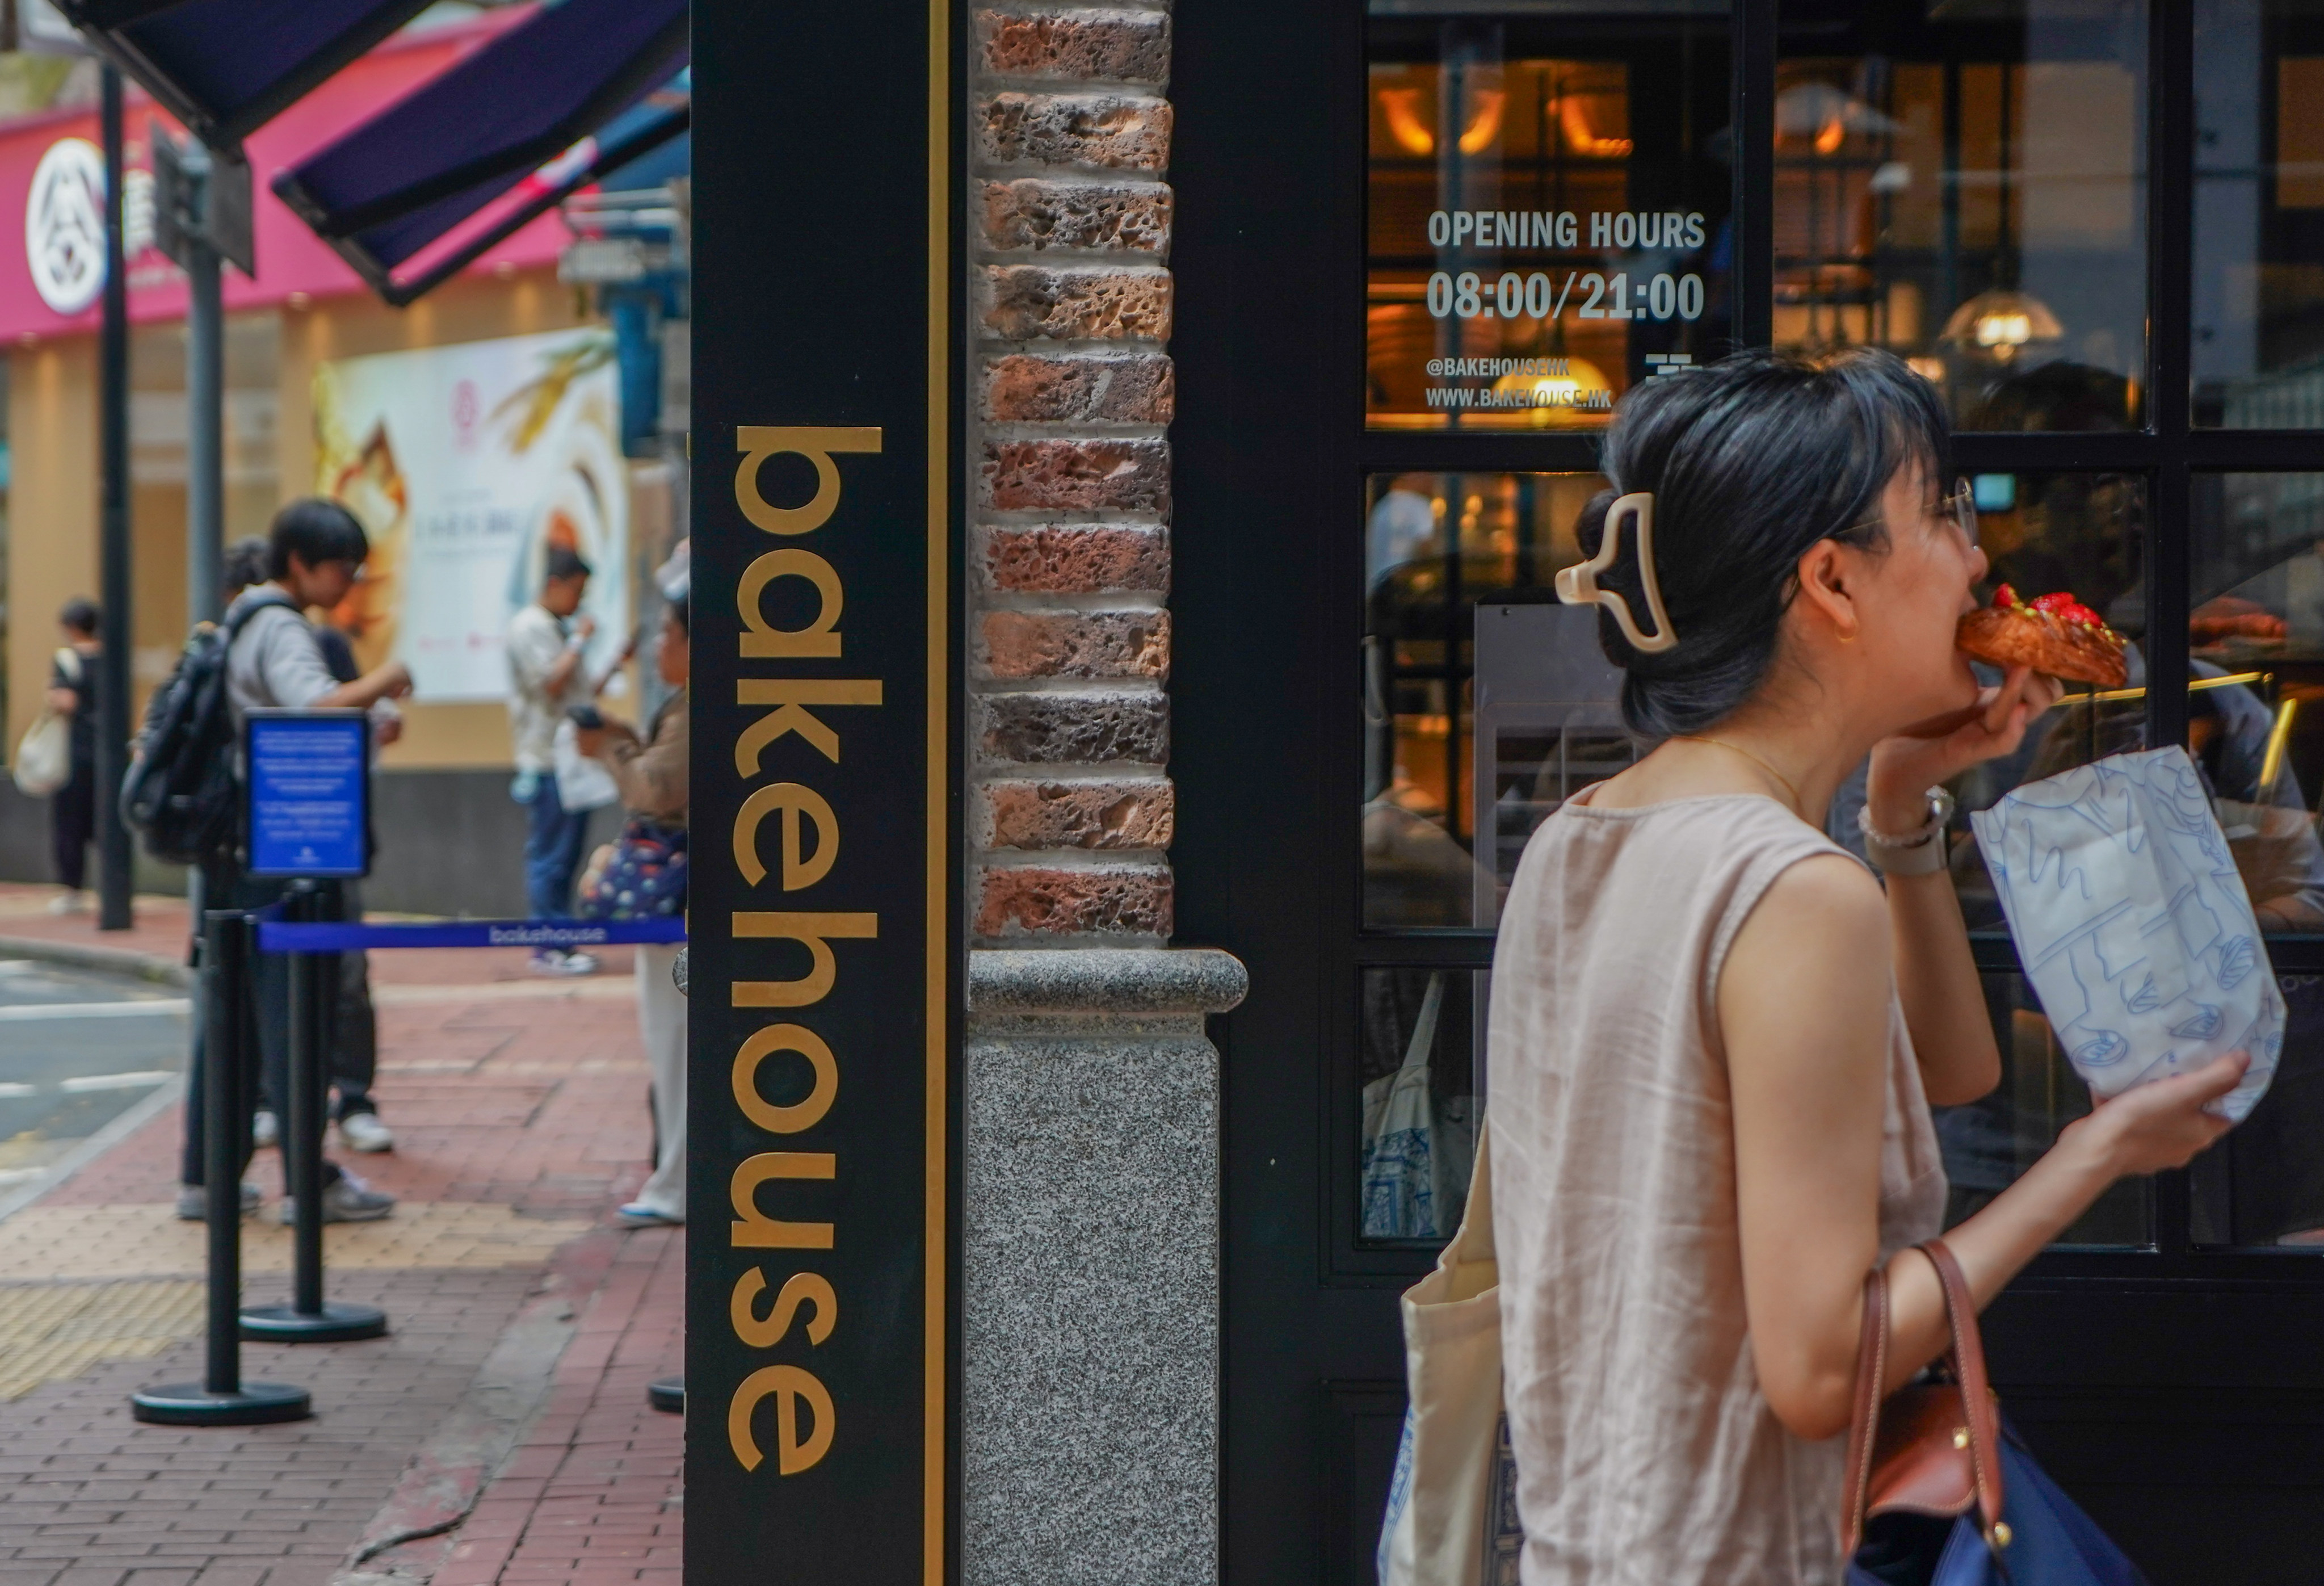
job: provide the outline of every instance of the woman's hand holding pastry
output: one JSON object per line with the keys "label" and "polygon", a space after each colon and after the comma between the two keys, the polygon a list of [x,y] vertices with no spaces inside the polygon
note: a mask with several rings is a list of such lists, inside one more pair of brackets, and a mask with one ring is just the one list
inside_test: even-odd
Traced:
{"label": "woman's hand holding pastry", "polygon": [[1875,746],[1870,761],[1868,795],[1876,825],[1887,831],[1904,831],[1918,825],[1925,812],[1925,789],[1948,781],[1971,766],[2016,752],[2032,720],[2056,703],[2062,694],[2061,683],[2024,665],[2009,669],[2000,685],[1981,689],[1976,705],[1916,724]]}

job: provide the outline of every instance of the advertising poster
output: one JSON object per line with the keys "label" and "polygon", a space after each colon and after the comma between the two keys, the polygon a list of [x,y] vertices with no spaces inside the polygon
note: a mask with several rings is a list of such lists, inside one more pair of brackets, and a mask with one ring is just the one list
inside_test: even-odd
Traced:
{"label": "advertising poster", "polygon": [[547,552],[558,546],[576,551],[594,569],[582,610],[597,624],[586,662],[594,673],[609,668],[630,636],[628,491],[621,445],[614,346],[611,331],[586,328],[326,362],[317,371],[313,401],[319,493],[342,501],[364,524],[374,548],[363,579],[337,614],[364,669],[400,658],[412,671],[415,699],[427,703],[505,699],[511,688],[503,643],[511,616],[538,596]]}

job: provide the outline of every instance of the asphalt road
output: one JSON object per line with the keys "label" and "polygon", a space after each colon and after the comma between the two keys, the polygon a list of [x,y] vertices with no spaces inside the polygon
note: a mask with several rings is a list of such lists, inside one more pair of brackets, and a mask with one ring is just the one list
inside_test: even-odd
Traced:
{"label": "asphalt road", "polygon": [[185,1069],[189,1042],[189,1005],[184,992],[138,980],[23,959],[0,959],[0,1192],[40,1176],[49,1165]]}

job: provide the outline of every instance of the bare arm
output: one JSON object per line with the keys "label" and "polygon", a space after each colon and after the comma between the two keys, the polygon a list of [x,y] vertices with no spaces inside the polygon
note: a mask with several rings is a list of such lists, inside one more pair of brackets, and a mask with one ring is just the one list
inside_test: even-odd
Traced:
{"label": "bare arm", "polygon": [[[1717,1009],[1729,1076],[1747,1321],[1761,1388],[1780,1420],[1799,1437],[1821,1440],[1846,1427],[1853,1390],[1863,1277],[1878,1258],[1879,1167],[1888,1040],[1889,960],[1880,927],[1893,909],[1862,870],[1834,856],[1801,862],[1776,881],[1740,931],[1720,973]],[[2238,1055],[2190,1075],[2138,1088],[2069,1128],[2053,1148],[1984,1211],[1946,1235],[1981,1306],[2118,1177],[2182,1165],[2227,1127],[2200,1108],[2234,1087],[2246,1065]],[[1926,1262],[1915,1259],[1895,1268],[1889,1390],[1900,1385],[1944,1348],[1947,1337],[1941,1291]]]}

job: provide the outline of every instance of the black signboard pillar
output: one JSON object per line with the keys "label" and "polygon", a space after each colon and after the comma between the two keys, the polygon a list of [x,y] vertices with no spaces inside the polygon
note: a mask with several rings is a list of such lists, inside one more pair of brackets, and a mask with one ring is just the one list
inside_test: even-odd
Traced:
{"label": "black signboard pillar", "polygon": [[950,1075],[956,973],[951,606],[955,533],[952,30],[946,0],[856,0],[846,6],[711,5],[695,13],[692,696],[687,1580],[708,1585],[765,1576],[934,1586],[946,1579],[951,1350]]}

